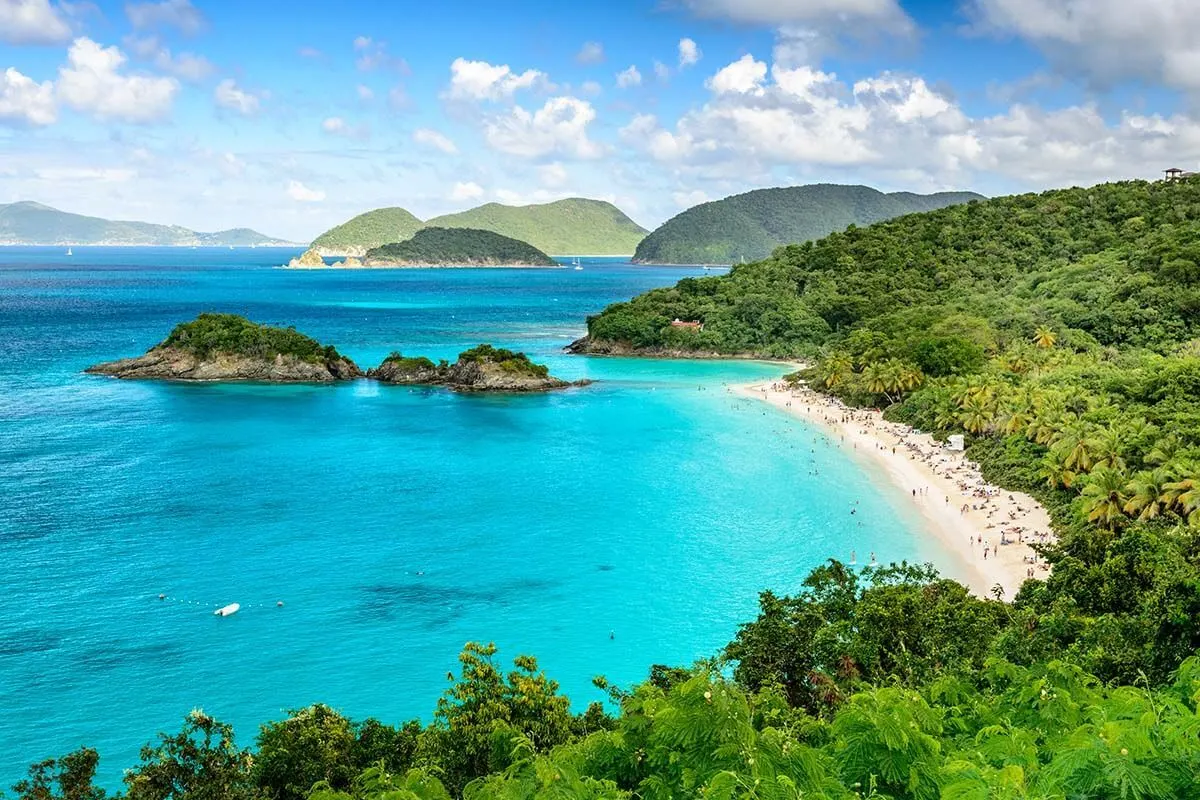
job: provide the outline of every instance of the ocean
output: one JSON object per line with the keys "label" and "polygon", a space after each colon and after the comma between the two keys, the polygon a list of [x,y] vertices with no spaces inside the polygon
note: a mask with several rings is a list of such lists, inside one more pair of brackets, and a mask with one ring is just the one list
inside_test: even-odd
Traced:
{"label": "ocean", "polygon": [[[177,731],[195,706],[235,725],[241,744],[252,744],[258,724],[319,700],[357,718],[428,720],[465,641],[495,641],[503,661],[531,653],[579,707],[600,698],[593,675],[627,686],[645,678],[652,663],[686,664],[715,654],[754,613],[759,591],[795,592],[808,571],[830,557],[925,560],[934,557],[907,502],[819,432],[760,403],[732,398],[725,384],[780,376],[780,365],[745,361],[663,361],[570,356],[562,351],[601,307],[702,270],[632,266],[613,259],[586,259],[578,270],[287,271],[274,268],[297,251],[78,247],[69,258],[59,248],[0,248],[0,589],[0,787],[12,785],[32,762],[87,745],[101,750],[100,779],[112,789],[158,731]],[[82,374],[94,362],[139,354],[201,311],[234,312],[264,323],[291,325],[371,367],[392,351],[444,359],[480,342],[523,350],[563,379],[594,378],[590,387],[536,396],[472,396],[359,382],[335,386],[197,385],[121,381]],[[211,610],[236,601],[243,609],[231,618],[214,617]]]}

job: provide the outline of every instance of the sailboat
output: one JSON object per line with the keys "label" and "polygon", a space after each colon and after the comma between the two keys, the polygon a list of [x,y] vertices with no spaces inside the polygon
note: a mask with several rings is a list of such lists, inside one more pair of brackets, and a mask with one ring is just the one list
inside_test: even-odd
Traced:
{"label": "sailboat", "polygon": [[581,266],[579,258],[575,257],[573,264],[574,270],[578,271],[582,271],[583,267]]}
{"label": "sailboat", "polygon": [[73,255],[72,248],[68,247],[66,254],[67,256],[71,256]]}

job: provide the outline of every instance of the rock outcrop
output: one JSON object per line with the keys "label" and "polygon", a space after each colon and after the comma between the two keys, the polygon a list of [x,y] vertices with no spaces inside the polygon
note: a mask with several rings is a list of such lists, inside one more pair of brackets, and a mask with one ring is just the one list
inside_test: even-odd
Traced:
{"label": "rock outcrop", "polygon": [[142,356],[98,364],[88,368],[85,372],[127,379],[150,379],[192,381],[229,382],[325,383],[354,379],[364,376],[362,370],[345,356],[313,363],[293,355],[276,354],[273,358],[261,358],[232,353],[216,352],[200,357],[188,351],[172,347],[155,347]]}
{"label": "rock outcrop", "polygon": [[333,263],[329,268],[360,268],[364,266],[363,262],[360,258],[353,256],[346,256],[344,260]]}
{"label": "rock outcrop", "polygon": [[517,393],[550,391],[569,387],[587,385],[590,381],[567,382],[549,375],[546,367],[533,363],[523,354],[483,345],[460,354],[456,363],[441,362],[436,364],[427,358],[413,358],[394,353],[378,367],[368,371],[367,376],[385,383],[405,385],[444,386],[456,391]]}
{"label": "rock outcrop", "polygon": [[320,252],[315,248],[309,248],[300,256],[289,261],[287,267],[292,268],[321,268],[326,266]]}

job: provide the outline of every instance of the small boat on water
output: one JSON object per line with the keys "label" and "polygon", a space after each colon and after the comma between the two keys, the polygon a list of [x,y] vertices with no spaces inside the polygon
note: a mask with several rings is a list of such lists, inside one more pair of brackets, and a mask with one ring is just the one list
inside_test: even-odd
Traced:
{"label": "small boat on water", "polygon": [[582,271],[583,267],[581,266],[580,261],[578,257],[576,257],[573,262],[574,270],[578,271]]}
{"label": "small boat on water", "polygon": [[225,617],[230,616],[236,613],[240,610],[240,604],[236,603],[232,603],[214,611],[215,616]]}
{"label": "small boat on water", "polygon": [[72,248],[68,247],[66,254],[68,256],[73,256],[73,253]]}

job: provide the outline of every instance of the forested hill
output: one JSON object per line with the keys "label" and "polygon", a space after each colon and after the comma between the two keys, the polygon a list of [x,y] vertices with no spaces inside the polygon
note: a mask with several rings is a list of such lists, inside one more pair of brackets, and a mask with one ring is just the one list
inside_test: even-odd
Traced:
{"label": "forested hill", "polygon": [[65,212],[39,203],[24,201],[0,206],[0,245],[112,245],[155,246],[285,246],[292,243],[270,237],[246,228],[240,228],[216,232],[197,232],[184,227],[132,221],[117,221]]}
{"label": "forested hill", "polygon": [[543,252],[559,255],[631,255],[647,232],[609,202],[579,198],[569,198],[549,203],[521,206],[512,206],[490,203],[458,213],[441,216],[423,222],[403,208],[384,208],[364,213],[322,234],[312,244],[326,255],[364,255],[369,249],[410,239],[421,228],[467,228],[487,231],[529,243]]}
{"label": "forested hill", "polygon": [[523,266],[554,267],[559,266],[553,259],[528,243],[483,230],[428,227],[419,231],[409,240],[385,245],[367,251],[363,262],[368,266]]}
{"label": "forested hill", "polygon": [[683,264],[731,264],[765,258],[778,246],[812,240],[843,229],[852,224],[865,225],[911,213],[936,209],[983,198],[973,192],[947,192],[925,195],[904,192],[885,194],[867,186],[818,184],[798,187],[762,189],[695,206],[669,220],[639,243],[634,259],[636,263]]}
{"label": "forested hill", "polygon": [[[923,331],[956,314],[983,318],[1001,341],[1027,336],[1038,324],[1053,321],[1078,342],[1158,346],[1194,335],[1200,303],[1200,182],[1174,183],[1126,182],[977,201],[832,234],[819,241],[780,248],[764,261],[734,267],[728,275],[688,279],[612,306],[589,320],[589,346],[786,356],[808,355],[864,326],[890,333]],[[703,331],[672,327],[673,319],[704,322]]]}
{"label": "forested hill", "polygon": [[526,242],[551,255],[630,255],[647,232],[613,204],[604,201],[581,198],[569,198],[549,203],[513,207],[492,202],[460,213],[441,216],[427,221],[428,226],[483,229]]}

